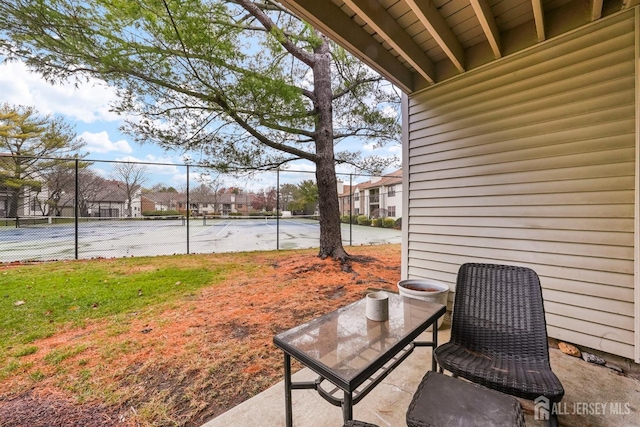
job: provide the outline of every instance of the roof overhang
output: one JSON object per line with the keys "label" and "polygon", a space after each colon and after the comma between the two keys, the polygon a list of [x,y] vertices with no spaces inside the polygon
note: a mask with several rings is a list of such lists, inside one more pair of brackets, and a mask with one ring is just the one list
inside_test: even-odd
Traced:
{"label": "roof overhang", "polygon": [[411,93],[492,62],[617,12],[637,5],[640,0],[278,0],[285,6],[356,56],[407,93]]}

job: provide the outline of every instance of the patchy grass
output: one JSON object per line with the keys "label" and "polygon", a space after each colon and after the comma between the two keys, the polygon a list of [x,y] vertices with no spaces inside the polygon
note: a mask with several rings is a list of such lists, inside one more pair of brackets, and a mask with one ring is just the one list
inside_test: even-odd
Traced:
{"label": "patchy grass", "polygon": [[400,276],[400,245],[348,248],[357,260],[347,264],[317,258],[315,250],[203,255],[48,263],[40,265],[6,266],[0,273],[0,417],[7,425],[86,426],[198,426],[282,379],[282,353],[271,343],[274,334],[359,299],[370,289],[393,289]]}
{"label": "patchy grass", "polygon": [[170,263],[166,258],[132,258],[116,260],[49,263],[37,265],[24,265],[0,270],[0,356],[6,354],[7,350],[21,344],[27,344],[51,335],[65,327],[81,327],[89,321],[146,309],[168,302],[176,301],[204,286],[210,286],[220,282],[229,269],[225,267],[214,268],[181,266],[180,257],[170,258]]}
{"label": "patchy grass", "polygon": [[44,361],[51,365],[58,365],[65,360],[76,355],[82,353],[85,349],[86,351],[87,345],[82,345],[72,346],[57,348],[52,350],[44,357]]}
{"label": "patchy grass", "polygon": [[35,353],[38,349],[38,347],[33,345],[27,345],[19,348],[12,354],[15,357],[22,357],[30,355]]}

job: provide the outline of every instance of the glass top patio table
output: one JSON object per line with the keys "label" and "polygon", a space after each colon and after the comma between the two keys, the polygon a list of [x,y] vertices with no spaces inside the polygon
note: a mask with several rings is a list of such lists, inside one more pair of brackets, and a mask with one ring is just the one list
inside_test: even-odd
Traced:
{"label": "glass top patio table", "polygon": [[[314,388],[333,405],[342,405],[345,422],[351,418],[351,406],[357,402],[386,375],[411,353],[415,345],[437,346],[437,325],[433,329],[433,342],[414,343],[415,339],[431,325],[436,325],[437,321],[446,311],[445,306],[438,304],[389,293],[389,320],[381,322],[369,320],[365,314],[365,300],[363,299],[282,333],[274,337],[274,344],[285,352],[285,395],[287,407],[287,426],[291,426],[290,401],[290,389]],[[294,357],[321,377],[313,383],[291,383],[290,357]],[[326,379],[344,392],[344,398],[339,400],[331,397],[321,388],[320,383]],[[370,381],[365,390],[360,391],[354,400],[352,394],[366,381]],[[371,377],[384,366],[383,377],[372,381]],[[385,366],[399,354],[403,356],[391,366]],[[432,369],[435,369],[435,359],[432,358]]]}

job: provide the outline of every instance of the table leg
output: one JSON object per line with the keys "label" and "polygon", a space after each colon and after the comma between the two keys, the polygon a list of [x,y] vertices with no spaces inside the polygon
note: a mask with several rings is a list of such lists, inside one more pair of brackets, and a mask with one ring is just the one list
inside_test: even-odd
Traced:
{"label": "table leg", "polygon": [[437,341],[438,339],[438,322],[436,321],[432,326],[432,344],[433,342],[432,351],[432,371],[436,371],[437,369],[437,362],[435,356],[435,351],[438,345]]}
{"label": "table leg", "polygon": [[342,406],[343,412],[343,420],[344,424],[345,424],[353,418],[353,412],[352,395],[350,392],[344,391],[343,408]]}
{"label": "table leg", "polygon": [[292,391],[291,368],[291,359],[290,354],[284,353],[284,374],[285,396],[285,405],[286,427],[292,427]]}

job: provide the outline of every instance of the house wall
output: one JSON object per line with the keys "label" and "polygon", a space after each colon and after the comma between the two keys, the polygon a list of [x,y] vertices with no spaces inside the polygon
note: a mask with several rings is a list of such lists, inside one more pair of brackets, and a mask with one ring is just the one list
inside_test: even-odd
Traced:
{"label": "house wall", "polygon": [[[356,208],[358,211],[357,215],[372,216],[376,209],[384,209],[383,216],[395,219],[402,217],[403,211],[403,187],[402,180],[398,180],[392,185],[388,179],[376,185],[376,181],[373,180],[362,183],[353,187],[353,196],[354,216]],[[349,203],[349,196],[339,197],[341,206],[341,212],[348,213]],[[390,197],[389,192],[391,185],[395,190],[395,194]],[[377,182],[389,177],[386,175],[377,178]],[[394,207],[395,213],[390,212],[389,207]]]}
{"label": "house wall", "polygon": [[634,286],[636,187],[636,9],[611,17],[475,71],[408,96],[404,105],[405,149],[404,155],[405,197],[408,219],[404,225],[403,278],[434,278],[448,283],[454,289],[457,270],[463,262],[484,262],[521,265],[533,268],[541,277],[549,336],[638,360],[635,351]]}
{"label": "house wall", "polygon": [[[397,219],[402,217],[402,197],[403,187],[401,183],[394,185],[395,189],[395,195],[391,196],[388,195],[389,190],[390,186],[385,186],[381,198],[383,208],[387,209],[387,216]],[[395,215],[391,215],[388,207],[395,206]]]}
{"label": "house wall", "polygon": [[[402,217],[402,184],[400,183],[394,185],[395,189],[395,195],[391,196],[388,195],[389,190],[389,186],[385,185],[378,187],[370,188],[362,191],[360,197],[364,197],[363,211],[361,211],[361,214],[369,216],[373,215],[376,209],[371,207],[377,205],[378,209],[382,209],[386,212],[384,215],[395,219]],[[389,209],[390,205],[394,207],[395,213],[392,215]],[[372,195],[372,191],[377,191],[378,192]]]}
{"label": "house wall", "polygon": [[141,200],[141,210],[142,212],[149,211],[153,211],[157,208],[155,202],[148,198],[142,195]]}

